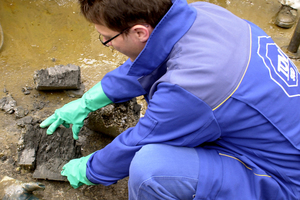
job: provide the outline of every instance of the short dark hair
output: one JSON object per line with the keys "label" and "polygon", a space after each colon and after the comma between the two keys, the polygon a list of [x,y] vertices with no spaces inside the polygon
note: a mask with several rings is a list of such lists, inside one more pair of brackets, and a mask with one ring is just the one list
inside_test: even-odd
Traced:
{"label": "short dark hair", "polygon": [[87,20],[95,24],[104,25],[112,30],[120,32],[136,24],[147,23],[151,25],[154,28],[168,11],[172,5],[172,0],[79,0],[81,11]]}

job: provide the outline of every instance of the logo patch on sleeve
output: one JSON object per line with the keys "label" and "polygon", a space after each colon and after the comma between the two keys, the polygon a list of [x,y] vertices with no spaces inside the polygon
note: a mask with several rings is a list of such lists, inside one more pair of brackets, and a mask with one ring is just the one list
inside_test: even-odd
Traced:
{"label": "logo patch on sleeve", "polygon": [[258,38],[258,54],[262,59],[269,72],[270,77],[275,83],[281,87],[287,96],[291,97],[300,96],[298,86],[298,81],[299,73],[297,68],[294,64],[288,57],[273,41],[270,37],[262,36]]}

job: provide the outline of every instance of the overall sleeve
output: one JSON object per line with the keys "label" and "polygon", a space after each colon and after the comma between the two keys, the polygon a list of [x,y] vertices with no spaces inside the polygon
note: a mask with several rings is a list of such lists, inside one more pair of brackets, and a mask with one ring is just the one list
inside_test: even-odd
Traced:
{"label": "overall sleeve", "polygon": [[212,111],[208,105],[192,94],[183,89],[177,85],[166,83],[160,83],[157,87],[156,91],[149,103],[147,111],[134,128],[130,128],[123,132],[104,148],[94,153],[87,163],[87,170],[86,174],[88,179],[92,182],[96,184],[110,185],[127,176],[128,176],[130,163],[136,152],[144,145],[154,143],[162,143],[176,146],[195,147],[205,142],[214,141],[220,137],[220,130]]}
{"label": "overall sleeve", "polygon": [[134,76],[128,76],[127,74],[129,69],[132,64],[132,62],[128,59],[125,63],[114,70],[106,74],[101,81],[102,88],[104,92],[109,99],[115,103],[119,103],[128,101],[135,97],[143,95],[146,93],[138,81],[138,77]]}

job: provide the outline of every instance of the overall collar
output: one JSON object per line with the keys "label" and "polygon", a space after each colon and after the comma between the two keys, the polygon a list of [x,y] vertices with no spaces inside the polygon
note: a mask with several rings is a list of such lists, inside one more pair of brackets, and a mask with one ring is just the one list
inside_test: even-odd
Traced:
{"label": "overall collar", "polygon": [[186,0],[172,0],[173,4],[169,10],[159,23],[155,28],[149,38],[144,48],[139,55],[132,64],[128,71],[128,75],[137,76],[144,76],[149,74],[153,71],[165,61],[172,49],[176,42],[189,30],[193,23],[196,17],[196,10],[187,4]]}

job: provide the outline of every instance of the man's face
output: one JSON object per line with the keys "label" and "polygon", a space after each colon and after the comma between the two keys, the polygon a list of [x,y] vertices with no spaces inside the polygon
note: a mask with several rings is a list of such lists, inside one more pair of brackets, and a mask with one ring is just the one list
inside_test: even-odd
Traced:
{"label": "man's face", "polygon": [[[129,29],[128,30],[128,34],[123,33],[118,36],[106,44],[110,46],[111,46],[118,51],[123,54],[129,57],[131,61],[134,61],[143,49],[146,43],[145,39],[141,40],[140,36],[139,27],[149,30],[145,27],[140,25],[136,25]],[[112,38],[118,34],[120,33],[115,31],[114,31],[105,26],[101,25],[95,24],[95,27],[98,32],[103,36],[103,42],[104,42]]]}

